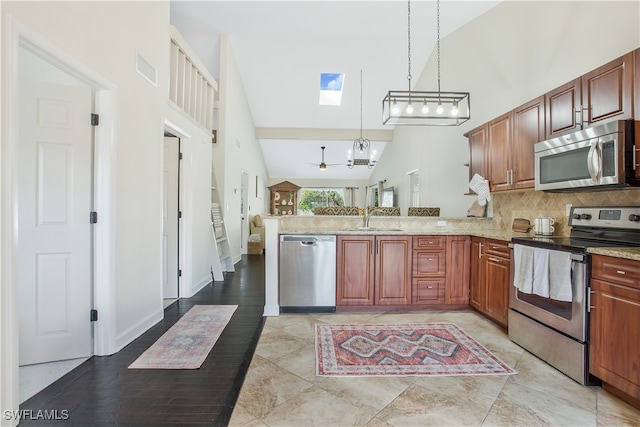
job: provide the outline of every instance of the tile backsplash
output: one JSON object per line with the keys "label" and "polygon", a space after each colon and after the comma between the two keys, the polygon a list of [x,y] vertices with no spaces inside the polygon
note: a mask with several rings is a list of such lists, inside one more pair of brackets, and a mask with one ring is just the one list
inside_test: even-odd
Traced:
{"label": "tile backsplash", "polygon": [[492,193],[493,205],[493,227],[497,229],[510,230],[514,218],[520,218],[529,219],[532,224],[535,217],[552,217],[556,220],[555,235],[569,235],[570,229],[567,224],[566,205],[581,206],[640,206],[640,188],[620,190],[588,192],[564,193],[548,193],[540,191],[528,190]]}

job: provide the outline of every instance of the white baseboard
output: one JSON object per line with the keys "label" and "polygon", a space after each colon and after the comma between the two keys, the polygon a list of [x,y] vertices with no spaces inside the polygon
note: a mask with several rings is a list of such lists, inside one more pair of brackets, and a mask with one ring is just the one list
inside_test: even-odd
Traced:
{"label": "white baseboard", "polygon": [[122,334],[116,337],[116,352],[118,352],[157,323],[163,319],[164,315],[164,310],[161,309],[155,312],[137,324],[127,330]]}
{"label": "white baseboard", "polygon": [[275,317],[279,316],[280,313],[279,304],[275,304],[277,305],[265,305],[263,315],[266,316]]}
{"label": "white baseboard", "polygon": [[208,275],[202,279],[192,287],[192,293],[190,297],[195,295],[196,294],[212,281],[212,278],[210,274]]}

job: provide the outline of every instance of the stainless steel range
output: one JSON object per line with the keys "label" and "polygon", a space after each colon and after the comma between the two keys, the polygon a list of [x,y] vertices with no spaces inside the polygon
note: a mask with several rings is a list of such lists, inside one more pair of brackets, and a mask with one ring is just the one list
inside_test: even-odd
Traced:
{"label": "stainless steel range", "polygon": [[588,361],[588,326],[591,265],[589,248],[600,247],[640,247],[640,206],[622,207],[572,207],[568,224],[572,227],[569,237],[554,236],[513,238],[510,245],[512,249],[509,324],[509,338],[581,384],[592,384],[595,380],[589,376]]}

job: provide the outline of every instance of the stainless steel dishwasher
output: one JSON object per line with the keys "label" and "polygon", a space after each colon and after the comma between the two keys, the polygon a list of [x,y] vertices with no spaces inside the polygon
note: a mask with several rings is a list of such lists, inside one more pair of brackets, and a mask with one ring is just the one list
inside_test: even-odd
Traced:
{"label": "stainless steel dishwasher", "polygon": [[279,303],[281,312],[335,312],[336,298],[336,235],[280,235],[279,269]]}

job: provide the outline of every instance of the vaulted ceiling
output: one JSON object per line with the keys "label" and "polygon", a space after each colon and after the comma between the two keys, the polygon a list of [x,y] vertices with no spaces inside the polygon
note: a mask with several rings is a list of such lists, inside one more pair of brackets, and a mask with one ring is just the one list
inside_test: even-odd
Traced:
{"label": "vaulted ceiling", "polygon": [[[363,137],[371,139],[378,156],[384,151],[385,140],[390,140],[391,128],[382,124],[382,100],[388,90],[408,90],[408,3],[402,0],[278,1],[191,1],[171,0],[171,23],[177,28],[215,77],[219,79],[219,34],[227,33],[236,60],[270,176],[285,179],[367,179],[372,171],[366,167],[360,166],[350,169],[346,167],[347,151],[360,133],[360,121],[362,112]],[[411,71],[413,84],[417,81],[436,44],[436,2],[432,0],[412,0],[411,5]],[[499,1],[470,1],[442,0],[440,13],[441,39],[496,5]],[[320,73],[345,73],[341,106],[319,106]],[[317,166],[321,159],[321,146],[326,146],[325,163],[343,163],[321,172]],[[361,104],[360,70],[362,70],[362,111]],[[437,78],[433,75],[434,86],[422,90],[434,90]],[[270,136],[260,138],[261,132]]]}

